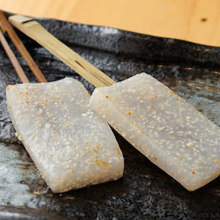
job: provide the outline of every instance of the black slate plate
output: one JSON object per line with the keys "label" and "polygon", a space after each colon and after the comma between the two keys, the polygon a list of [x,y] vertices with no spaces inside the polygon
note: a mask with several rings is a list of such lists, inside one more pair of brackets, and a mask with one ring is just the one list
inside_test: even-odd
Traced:
{"label": "black slate plate", "polygon": [[[102,219],[155,219],[159,220],[182,219],[220,219],[220,182],[219,178],[201,189],[194,192],[188,192],[183,187],[161,170],[151,163],[120,136],[116,134],[125,158],[125,168],[124,177],[117,181],[103,184],[61,194],[53,194],[47,187],[33,163],[21,144],[14,135],[14,129],[8,116],[5,98],[5,86],[9,84],[20,83],[5,53],[1,47],[0,54],[0,219]],[[154,37],[102,27],[82,25],[52,20],[38,20],[53,34],[93,64],[117,81],[125,79],[133,75],[144,71],[152,75],[175,91],[193,105],[207,117],[220,127],[220,48],[209,47],[177,40]],[[90,92],[95,88],[60,61],[36,43],[19,32],[20,37],[49,81],[57,80],[67,76],[73,77],[81,81]],[[17,52],[18,57],[31,81],[36,81],[25,64]]]}

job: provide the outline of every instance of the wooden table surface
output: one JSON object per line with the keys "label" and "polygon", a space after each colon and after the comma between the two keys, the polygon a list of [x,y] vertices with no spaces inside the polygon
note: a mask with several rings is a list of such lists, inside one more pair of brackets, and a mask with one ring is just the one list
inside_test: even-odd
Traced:
{"label": "wooden table surface", "polygon": [[87,24],[99,25],[113,27],[145,34],[180,39],[213,46],[220,46],[220,0],[214,0],[211,1],[205,0],[123,0],[40,0],[36,1],[24,0],[0,0],[0,9],[14,13],[18,13],[26,15],[30,15],[40,17],[46,17]]}

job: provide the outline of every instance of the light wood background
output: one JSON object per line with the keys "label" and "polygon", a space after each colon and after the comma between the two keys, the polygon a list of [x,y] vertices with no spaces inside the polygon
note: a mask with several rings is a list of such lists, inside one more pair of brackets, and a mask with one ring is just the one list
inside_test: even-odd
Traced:
{"label": "light wood background", "polygon": [[39,17],[57,18],[62,20],[88,24],[108,26],[136,32],[158,36],[176,38],[214,46],[220,46],[220,0],[0,0],[0,9],[14,13]]}

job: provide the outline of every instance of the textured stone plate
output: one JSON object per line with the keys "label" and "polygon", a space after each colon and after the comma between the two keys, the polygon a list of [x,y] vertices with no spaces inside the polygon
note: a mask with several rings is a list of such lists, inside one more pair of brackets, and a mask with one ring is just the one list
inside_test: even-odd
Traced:
{"label": "textured stone plate", "polygon": [[[125,157],[125,170],[124,177],[118,181],[103,184],[61,194],[53,194],[47,187],[33,163],[21,144],[14,135],[14,130],[8,115],[5,99],[5,86],[9,84],[20,83],[3,49],[0,49],[0,207],[0,219],[124,219],[157,219],[161,220],[180,219],[220,219],[220,182],[219,178],[202,188],[194,192],[188,192],[178,183],[161,170],[155,166],[129,144],[120,136],[116,134],[118,140]],[[109,28],[82,25],[50,20],[39,20],[43,25],[56,36],[93,64],[117,81],[120,81],[140,72],[147,72],[168,86],[193,105],[207,117],[220,127],[220,48],[208,47],[176,40],[152,37],[128,32],[124,32]],[[82,82],[91,93],[94,88],[77,74],[36,43],[19,33],[19,35],[49,81],[57,80],[67,76],[76,78]],[[36,81],[19,55],[17,55],[30,79]]]}

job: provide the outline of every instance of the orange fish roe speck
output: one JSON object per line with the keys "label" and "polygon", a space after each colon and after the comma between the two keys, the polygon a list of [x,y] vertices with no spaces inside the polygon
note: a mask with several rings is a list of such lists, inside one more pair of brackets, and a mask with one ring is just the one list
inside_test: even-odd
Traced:
{"label": "orange fish roe speck", "polygon": [[157,157],[153,157],[154,160],[157,160]]}
{"label": "orange fish roe speck", "polygon": [[102,164],[106,166],[109,165],[109,162],[103,161],[102,160]]}
{"label": "orange fish roe speck", "polygon": [[97,159],[96,160],[96,164],[100,166],[100,165],[104,165],[106,166],[110,163],[108,162]]}
{"label": "orange fish roe speck", "polygon": [[152,110],[155,108],[152,106],[149,108]]}
{"label": "orange fish roe speck", "polygon": [[107,98],[109,98],[109,96],[104,96]]}
{"label": "orange fish roe speck", "polygon": [[195,171],[192,171],[192,174],[195,174]]}
{"label": "orange fish roe speck", "polygon": [[177,102],[179,99],[177,96],[176,98]]}
{"label": "orange fish roe speck", "polygon": [[48,103],[48,101],[49,100],[45,99],[45,103]]}
{"label": "orange fish roe speck", "polygon": [[156,99],[158,96],[156,95],[152,97],[152,100]]}
{"label": "orange fish roe speck", "polygon": [[27,104],[30,102],[27,100],[24,102]]}
{"label": "orange fish roe speck", "polygon": [[96,159],[96,163],[97,165],[101,165],[101,161],[98,159]]}
{"label": "orange fish roe speck", "polygon": [[136,118],[135,114],[134,116],[131,117]]}
{"label": "orange fish roe speck", "polygon": [[131,112],[129,112],[126,114],[131,115]]}
{"label": "orange fish roe speck", "polygon": [[182,160],[182,156],[177,157],[181,160]]}

